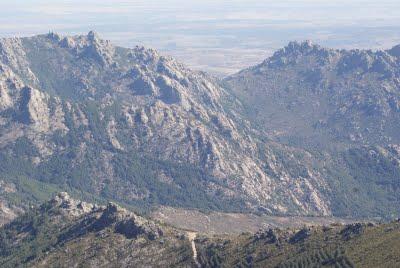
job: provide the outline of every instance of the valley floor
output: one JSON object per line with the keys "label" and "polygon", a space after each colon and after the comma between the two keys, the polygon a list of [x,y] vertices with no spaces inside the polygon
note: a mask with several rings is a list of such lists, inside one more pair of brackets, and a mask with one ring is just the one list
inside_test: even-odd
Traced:
{"label": "valley floor", "polygon": [[328,225],[334,223],[348,224],[356,222],[356,219],[348,219],[332,217],[328,217],[280,216],[274,216],[238,213],[208,212],[203,212],[196,210],[192,210],[168,207],[161,207],[151,214],[152,219],[166,223],[177,228],[192,230],[200,233],[215,234],[239,234],[245,232],[254,233],[261,229],[270,228],[300,228],[304,226],[315,226]]}

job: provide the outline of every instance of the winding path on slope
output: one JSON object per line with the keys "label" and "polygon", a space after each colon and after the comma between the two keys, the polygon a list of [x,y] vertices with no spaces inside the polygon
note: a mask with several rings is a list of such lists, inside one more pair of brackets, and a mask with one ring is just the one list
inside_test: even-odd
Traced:
{"label": "winding path on slope", "polygon": [[194,241],[197,235],[197,233],[193,232],[187,232],[188,240],[190,241],[192,249],[193,254],[193,258],[194,262],[195,263],[197,267],[201,267],[201,266],[197,259],[197,251],[195,243],[195,241]]}

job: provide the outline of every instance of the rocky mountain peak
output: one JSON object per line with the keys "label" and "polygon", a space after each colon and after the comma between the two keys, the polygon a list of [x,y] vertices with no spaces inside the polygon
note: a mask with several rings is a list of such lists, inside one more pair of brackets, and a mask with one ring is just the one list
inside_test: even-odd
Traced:
{"label": "rocky mountain peak", "polygon": [[309,40],[300,42],[296,41],[291,41],[288,45],[274,53],[273,56],[267,59],[261,64],[256,67],[263,68],[263,66],[274,67],[281,67],[295,64],[303,57],[316,57],[321,62],[329,62],[331,57],[337,53],[335,50],[329,49],[324,48],[316,44],[314,44]]}
{"label": "rocky mountain peak", "polygon": [[292,56],[296,56],[312,54],[321,54],[325,53],[329,50],[316,44],[309,40],[304,40],[306,41],[292,41],[288,43],[288,45],[274,53],[273,57]]}
{"label": "rocky mountain peak", "polygon": [[392,50],[387,51],[379,50],[381,51],[363,50],[358,50],[358,49],[347,51],[342,51],[340,59],[337,63],[337,69],[340,74],[344,74],[350,72],[354,72],[361,71],[367,73],[374,73],[378,74],[382,76],[382,78],[391,79],[395,78],[395,76],[399,74],[399,63],[396,59],[396,47]]}
{"label": "rocky mountain peak", "polygon": [[151,48],[147,48],[143,46],[135,46],[131,52],[127,55],[133,59],[136,59],[141,62],[149,64],[157,62],[161,57],[165,61],[166,57],[160,55],[157,50]]}
{"label": "rocky mountain peak", "polygon": [[110,41],[101,39],[99,35],[95,31],[91,31],[86,35],[81,35],[72,37],[68,36],[63,37],[56,33],[50,33],[47,35],[47,39],[61,47],[67,49],[71,50],[75,55],[95,60],[103,66],[111,65],[114,63],[113,59],[115,51],[115,47],[111,43]]}
{"label": "rocky mountain peak", "polygon": [[288,53],[293,53],[297,52],[304,53],[309,51],[313,49],[318,47],[318,46],[313,44],[311,40],[306,40],[304,41],[299,42],[297,41],[293,41],[289,42],[287,46],[283,49]]}
{"label": "rocky mountain peak", "polygon": [[60,34],[59,36],[59,34],[54,32],[51,32],[47,34],[47,38],[55,42],[60,42],[62,38]]}
{"label": "rocky mountain peak", "polygon": [[98,41],[100,39],[98,33],[93,31],[89,31],[87,35],[87,37],[89,41],[94,42]]}
{"label": "rocky mountain peak", "polygon": [[133,216],[133,213],[129,212],[124,208],[113,202],[109,202],[106,207],[102,209],[102,217],[109,218],[107,219],[112,219],[112,221],[116,221],[121,220],[127,217]]}
{"label": "rocky mountain peak", "polygon": [[[158,225],[151,221],[137,215],[113,202],[109,202],[106,206],[100,206],[74,199],[66,192],[58,193],[50,200],[41,207],[49,211],[57,210],[56,216],[59,213],[68,219],[81,219],[86,218],[88,223],[87,230],[99,232],[107,228],[112,228],[115,232],[123,235],[130,239],[141,235],[145,235],[152,240],[163,235],[163,231]],[[87,219],[93,219],[91,221]]]}
{"label": "rocky mountain peak", "polygon": [[153,240],[163,235],[163,231],[158,225],[151,221],[141,217],[127,210],[112,202],[109,202],[105,208],[100,208],[99,211],[101,213],[99,218],[94,222],[91,228],[97,231],[102,230],[105,228],[112,227],[115,231],[115,232],[123,235],[129,239],[139,237],[137,236],[143,235],[147,236],[149,239]]}
{"label": "rocky mountain peak", "polygon": [[98,207],[95,205],[78,200],[74,199],[66,192],[61,192],[57,194],[56,194],[54,198],[51,199],[48,203],[51,207],[52,208],[56,208],[60,209],[61,213],[66,216],[73,217],[77,217],[95,211]]}
{"label": "rocky mountain peak", "polygon": [[88,44],[83,45],[83,50],[81,51],[81,55],[86,56],[92,57],[93,59],[98,61],[101,65],[105,66],[106,65],[111,65],[114,63],[113,56],[114,58],[115,48],[108,40],[104,40],[100,39],[98,35],[94,32],[90,31],[87,36]]}
{"label": "rocky mountain peak", "polygon": [[389,50],[380,50],[376,51],[360,49],[344,50],[325,48],[315,44],[310,41],[297,42],[292,40],[288,45],[274,53],[270,58],[265,59],[263,63],[250,69],[259,71],[263,73],[269,68],[301,68],[306,75],[310,72],[314,74],[323,73],[322,69],[331,69],[337,72],[338,76],[353,72],[361,72],[376,73],[386,78],[393,79],[398,72],[399,62],[396,58],[400,56],[400,45],[396,46]]}

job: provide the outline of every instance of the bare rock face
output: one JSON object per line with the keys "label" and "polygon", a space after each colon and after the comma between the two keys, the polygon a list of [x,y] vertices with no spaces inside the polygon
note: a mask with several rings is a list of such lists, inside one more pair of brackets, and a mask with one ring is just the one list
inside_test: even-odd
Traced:
{"label": "bare rock face", "polygon": [[131,215],[128,211],[118,206],[117,204],[113,203],[108,203],[108,205],[101,211],[101,215],[97,222],[93,226],[97,229],[102,229],[111,225],[115,224],[115,223],[126,219],[130,217]]}
{"label": "bare rock face", "polygon": [[57,213],[61,213],[61,215],[69,219],[78,221],[83,218],[88,226],[81,226],[81,230],[77,229],[72,229],[73,231],[68,235],[72,236],[78,233],[83,233],[87,231],[94,232],[101,232],[108,228],[112,229],[116,233],[123,235],[128,239],[135,239],[141,236],[146,236],[148,239],[153,240],[158,238],[163,235],[163,231],[158,225],[127,210],[114,203],[108,203],[108,205],[103,207],[71,198],[68,193],[64,192],[59,193],[47,203],[45,203],[42,207],[49,211],[57,209]]}
{"label": "bare rock face", "polygon": [[160,76],[156,82],[158,87],[160,88],[160,94],[161,94],[160,98],[164,103],[169,104],[179,103],[182,101],[182,97],[178,89],[181,86],[178,84],[174,84],[172,80],[165,76]]}
{"label": "bare rock face", "polygon": [[16,102],[16,98],[18,98],[18,94],[19,90],[23,85],[22,81],[17,77],[11,69],[11,68],[4,64],[0,64],[0,92],[1,96],[0,101],[0,107],[1,111],[3,111],[7,109],[12,107],[15,103]]}
{"label": "bare rock face", "polygon": [[53,208],[57,208],[61,209],[62,213],[67,216],[72,217],[79,217],[94,211],[96,207],[95,205],[77,200],[71,198],[68,193],[64,192],[62,192],[57,194],[54,198],[49,201],[49,203]]}
{"label": "bare rock face", "polygon": [[92,213],[100,215],[97,220],[95,224],[98,228],[98,229],[102,229],[117,223],[130,219],[138,225],[146,224],[145,218],[140,217],[115,203],[110,202],[105,206],[101,206],[81,201],[73,198],[66,192],[59,192],[51,199],[43,205],[47,210],[56,208],[60,210],[64,215],[79,216],[87,215]]}
{"label": "bare rock face", "polygon": [[122,221],[116,224],[115,229],[116,232],[123,235],[129,239],[136,238],[141,235],[145,235],[151,240],[157,239],[162,236],[163,232],[157,225],[152,222],[147,221],[138,217],[133,216],[128,219]]}
{"label": "bare rock face", "polygon": [[5,110],[6,109],[12,105],[12,101],[8,93],[7,89],[4,85],[0,85],[0,108],[1,110]]}
{"label": "bare rock face", "polygon": [[[113,62],[112,57],[113,59],[114,49],[112,45],[111,45],[109,41],[107,41],[101,40],[95,32],[92,31],[88,33],[87,38],[87,43],[83,45],[82,46],[82,48],[81,55],[94,58],[96,60],[102,65],[111,65]],[[82,44],[82,43],[78,43],[78,46]]]}
{"label": "bare rock face", "polygon": [[47,93],[30,86],[26,86],[22,78],[7,65],[1,65],[0,72],[0,121],[3,126],[8,125],[8,127],[3,127],[1,130],[2,135],[0,141],[4,146],[19,139],[24,136],[34,143],[43,156],[52,154],[53,150],[47,135],[59,131],[66,133],[68,129],[65,124],[64,112],[62,106],[61,100],[56,97],[52,97]]}
{"label": "bare rock face", "polygon": [[46,95],[39,91],[29,87],[25,87],[21,90],[20,103],[21,121],[26,124],[34,124],[41,128],[45,130],[49,128],[49,112],[46,101]]}
{"label": "bare rock face", "polygon": [[38,80],[30,68],[30,64],[27,60],[25,51],[21,39],[17,38],[9,38],[5,39],[0,39],[0,58],[3,63],[7,65],[14,70],[18,70],[18,72],[22,73],[27,80],[34,85],[37,85]]}
{"label": "bare rock face", "polygon": [[132,84],[130,85],[135,94],[142,95],[155,95],[160,93],[155,90],[157,90],[152,80],[148,77],[138,72],[137,78],[135,77],[136,78]]}
{"label": "bare rock face", "polygon": [[0,226],[2,226],[7,223],[9,222],[18,216],[18,213],[20,213],[23,211],[17,208],[18,209],[16,209],[11,206],[6,202],[2,200],[0,200]]}
{"label": "bare rock face", "polygon": [[74,39],[71,37],[64,37],[60,42],[60,46],[64,48],[73,49],[76,45]]}

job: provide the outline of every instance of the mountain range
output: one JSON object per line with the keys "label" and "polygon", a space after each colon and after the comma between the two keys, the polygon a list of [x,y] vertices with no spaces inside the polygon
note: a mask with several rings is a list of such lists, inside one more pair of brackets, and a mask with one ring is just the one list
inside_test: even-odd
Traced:
{"label": "mountain range", "polygon": [[54,192],[67,191],[73,196],[89,201],[104,203],[111,200],[138,211],[147,212],[160,205],[193,209],[233,212],[252,212],[280,215],[333,216],[357,218],[394,218],[400,215],[400,148],[398,131],[400,71],[400,46],[385,51],[337,50],[322,48],[309,42],[293,42],[260,64],[221,80],[204,73],[191,70],[175,60],[143,47],[125,48],[115,46],[92,31],[85,35],[64,37],[54,33],[23,38],[0,39],[0,182],[1,218],[6,222],[49,198]]}

